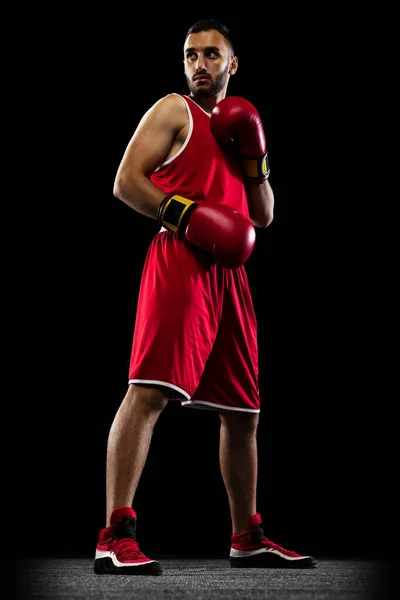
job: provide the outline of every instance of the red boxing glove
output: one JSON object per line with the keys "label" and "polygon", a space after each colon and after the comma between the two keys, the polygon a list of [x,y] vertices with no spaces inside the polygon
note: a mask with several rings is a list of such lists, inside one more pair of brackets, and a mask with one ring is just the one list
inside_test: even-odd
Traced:
{"label": "red boxing glove", "polygon": [[245,216],[228,206],[220,204],[197,203],[177,195],[165,197],[158,208],[157,218],[159,223],[167,229],[176,233],[182,231],[188,241],[212,253],[223,266],[229,268],[235,268],[245,263],[253,251],[256,239],[255,229],[252,224]]}
{"label": "red boxing glove", "polygon": [[234,140],[238,145],[239,152],[242,158],[246,181],[254,183],[261,183],[269,177],[270,171],[265,136],[260,116],[254,105],[244,98],[237,96],[224,97],[214,108],[211,115],[211,129],[216,138],[225,145]]}

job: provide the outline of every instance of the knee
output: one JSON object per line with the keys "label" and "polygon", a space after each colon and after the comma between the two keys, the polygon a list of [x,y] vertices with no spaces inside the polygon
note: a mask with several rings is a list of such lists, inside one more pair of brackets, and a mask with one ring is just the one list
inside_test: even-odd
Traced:
{"label": "knee", "polygon": [[259,421],[259,413],[254,413],[230,411],[220,411],[221,426],[227,429],[232,433],[239,432],[242,434],[245,433],[249,435],[255,434],[257,430]]}
{"label": "knee", "polygon": [[134,405],[136,410],[140,410],[145,413],[151,415],[159,415],[167,405],[169,400],[167,391],[160,387],[147,385],[130,384],[125,397],[124,402]]}

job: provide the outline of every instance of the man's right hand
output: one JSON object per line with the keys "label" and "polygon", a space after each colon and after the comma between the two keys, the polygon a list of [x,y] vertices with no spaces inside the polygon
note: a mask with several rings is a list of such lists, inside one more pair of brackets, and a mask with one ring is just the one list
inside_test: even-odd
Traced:
{"label": "man's right hand", "polygon": [[188,241],[212,253],[223,266],[229,268],[235,268],[245,263],[253,251],[256,237],[255,230],[250,220],[239,212],[226,205],[218,204],[197,203],[176,194],[165,197],[160,204],[157,215],[158,223],[173,233],[183,232]]}

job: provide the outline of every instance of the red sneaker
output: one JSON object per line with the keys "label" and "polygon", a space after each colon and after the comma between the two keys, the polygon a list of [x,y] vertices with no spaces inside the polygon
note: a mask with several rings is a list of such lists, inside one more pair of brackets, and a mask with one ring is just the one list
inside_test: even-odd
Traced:
{"label": "red sneaker", "polygon": [[262,528],[261,518],[258,513],[249,519],[248,530],[232,535],[231,540],[230,563],[232,567],[283,568],[311,568],[316,567],[317,563],[313,557],[300,555],[290,550],[287,550],[266,538]]}
{"label": "red sneaker", "polygon": [[140,551],[136,538],[136,521],[137,519],[135,511],[129,507],[122,507],[113,511],[111,518],[111,526],[99,531],[94,564],[94,573],[100,574],[158,575],[162,573],[160,564],[156,561],[148,558]]}

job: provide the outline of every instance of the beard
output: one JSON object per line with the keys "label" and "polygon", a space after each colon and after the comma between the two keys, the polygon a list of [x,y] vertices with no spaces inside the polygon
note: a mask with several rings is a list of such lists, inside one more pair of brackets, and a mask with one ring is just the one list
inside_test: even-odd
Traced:
{"label": "beard", "polygon": [[190,92],[193,97],[208,98],[216,96],[225,86],[229,68],[229,64],[215,79],[210,86],[204,87],[195,87],[190,79],[186,75],[187,84]]}

